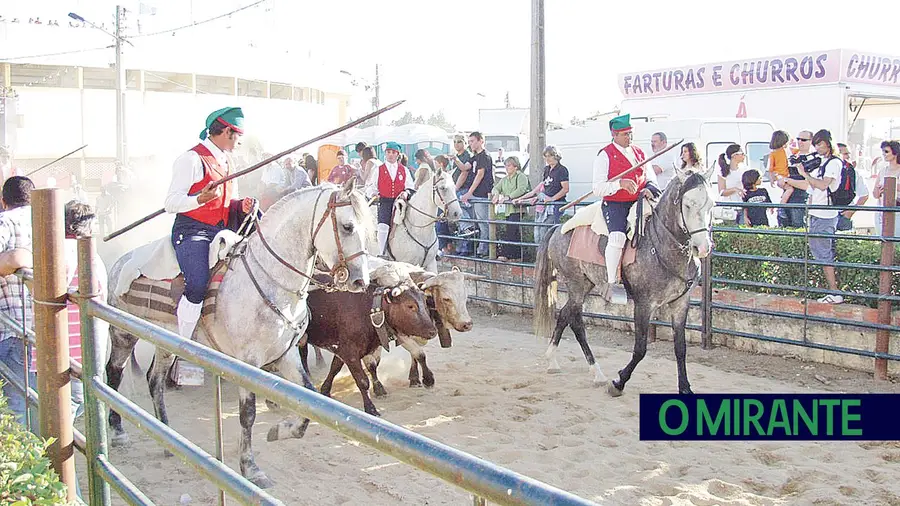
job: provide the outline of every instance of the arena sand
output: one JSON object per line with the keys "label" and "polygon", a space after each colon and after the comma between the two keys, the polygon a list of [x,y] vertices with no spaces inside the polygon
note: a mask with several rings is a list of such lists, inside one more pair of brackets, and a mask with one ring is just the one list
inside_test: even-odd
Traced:
{"label": "arena sand", "polygon": [[[386,420],[601,504],[678,505],[900,504],[900,442],[789,443],[641,442],[638,435],[638,393],[674,391],[677,384],[671,342],[654,342],[620,399],[591,386],[591,377],[579,348],[568,331],[559,351],[562,373],[548,376],[542,355],[547,344],[529,333],[530,317],[519,315],[492,316],[475,309],[476,328],[468,334],[455,334],[452,349],[441,349],[436,342],[428,346],[428,361],[437,379],[432,390],[407,388],[408,353],[401,349],[385,356],[379,373],[390,395],[374,401]],[[267,443],[266,431],[284,415],[259,401],[254,437],[257,462],[277,484],[270,492],[288,504],[471,505],[469,494],[314,423],[304,439]],[[758,392],[875,391],[900,392],[898,383],[874,383],[870,375],[781,357],[750,355],[720,348],[709,351],[688,348],[688,373],[695,392]],[[132,443],[110,450],[111,460],[159,505],[175,505],[187,493],[191,504],[215,504],[217,490],[177,458],[166,458],[151,438],[126,422]],[[168,393],[167,402],[172,426],[214,455],[213,386],[208,375],[206,385]],[[630,358],[631,337],[589,326],[594,354],[608,376],[612,377]],[[225,383],[226,463],[237,470],[238,442],[237,387]],[[334,386],[334,397],[361,410],[362,401],[346,370]],[[152,413],[145,380],[126,376],[122,391]],[[319,383],[328,369],[313,366],[313,374]],[[148,349],[141,342],[141,361],[146,366]],[[123,503],[113,492],[115,504]]]}

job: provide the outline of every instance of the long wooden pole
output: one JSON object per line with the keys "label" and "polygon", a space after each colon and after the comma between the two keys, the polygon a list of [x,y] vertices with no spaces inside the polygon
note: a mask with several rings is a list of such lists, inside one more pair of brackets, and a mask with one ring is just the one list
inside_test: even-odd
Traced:
{"label": "long wooden pole", "polygon": [[73,150],[66,154],[61,156],[54,160],[32,171],[25,176],[28,177],[56,163],[77,152],[85,148],[88,145],[86,144],[80,147]]}
{"label": "long wooden pole", "polygon": [[[614,182],[628,175],[634,171],[667,152],[684,142],[684,138],[669,146],[657,153],[616,176],[608,180],[608,182]],[[565,205],[561,208],[560,212],[564,211],[578,204],[593,195],[593,190],[583,195],[576,200]]]}
{"label": "long wooden pole", "polygon": [[[226,182],[250,173],[302,148],[342,132],[371,119],[387,111],[395,108],[405,102],[405,100],[401,100],[373,112],[349,123],[292,147],[272,156],[245,169],[225,177],[216,182],[213,187],[223,184]],[[108,241],[133,229],[165,213],[165,209],[162,208],[104,237],[104,242]],[[191,194],[192,197],[197,194]]]}
{"label": "long wooden pole", "polygon": [[[67,291],[64,243],[63,198],[61,190],[53,188],[36,190],[32,194],[32,218],[34,226],[33,241],[35,262],[33,291],[38,390],[40,401],[40,431],[43,438],[55,438],[47,450],[51,465],[66,486],[68,501],[74,501],[76,497],[76,485],[69,362],[68,319],[66,307]],[[26,365],[31,361],[26,356]]]}

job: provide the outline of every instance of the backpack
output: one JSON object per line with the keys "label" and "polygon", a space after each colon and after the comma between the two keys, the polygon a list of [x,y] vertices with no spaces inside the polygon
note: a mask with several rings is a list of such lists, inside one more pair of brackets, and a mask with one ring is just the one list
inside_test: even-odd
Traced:
{"label": "backpack", "polygon": [[855,167],[842,159],[842,166],[840,184],[837,190],[833,192],[829,191],[829,196],[832,205],[844,206],[852,204],[856,195],[856,176]]}

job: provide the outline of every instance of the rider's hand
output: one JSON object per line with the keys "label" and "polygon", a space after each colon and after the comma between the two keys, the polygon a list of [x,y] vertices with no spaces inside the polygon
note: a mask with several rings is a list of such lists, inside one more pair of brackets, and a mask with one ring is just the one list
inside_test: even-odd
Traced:
{"label": "rider's hand", "polygon": [[637,193],[638,187],[636,182],[632,180],[628,179],[621,179],[619,182],[620,187],[625,190],[629,193],[633,194]]}
{"label": "rider's hand", "polygon": [[222,192],[221,184],[214,187],[215,182],[211,182],[201,190],[201,193],[197,195],[197,199],[199,204],[204,204],[208,202],[221,196]]}
{"label": "rider's hand", "polygon": [[255,203],[255,199],[251,197],[247,197],[242,200],[242,210],[244,214],[249,213],[252,209]]}

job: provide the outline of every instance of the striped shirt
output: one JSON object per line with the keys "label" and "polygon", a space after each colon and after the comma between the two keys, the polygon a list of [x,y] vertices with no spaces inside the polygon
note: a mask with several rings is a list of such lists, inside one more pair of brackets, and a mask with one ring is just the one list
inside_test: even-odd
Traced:
{"label": "striped shirt", "polygon": [[[32,221],[31,206],[28,205],[0,212],[0,252],[5,252],[20,248],[32,251]],[[28,328],[33,329],[33,307],[30,294],[22,279],[14,274],[4,277],[0,277],[0,312],[17,322],[21,323],[23,315],[23,291],[25,296],[24,302],[25,316]],[[5,326],[0,324],[0,341],[19,335]]]}

